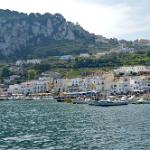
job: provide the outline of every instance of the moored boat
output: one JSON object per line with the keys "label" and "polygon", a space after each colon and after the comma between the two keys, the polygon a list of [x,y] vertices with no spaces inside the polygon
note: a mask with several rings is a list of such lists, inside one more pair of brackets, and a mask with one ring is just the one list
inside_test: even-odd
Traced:
{"label": "moored boat", "polygon": [[126,101],[122,101],[116,100],[118,101],[104,100],[98,100],[100,101],[92,100],[94,101],[90,101],[89,105],[100,106],[115,106],[128,105],[128,102]]}
{"label": "moored boat", "polygon": [[150,104],[150,100],[145,100],[142,98],[141,98],[138,100],[131,103],[134,104]]}
{"label": "moored boat", "polygon": [[55,96],[54,99],[56,99],[57,102],[64,102],[65,101],[65,97]]}
{"label": "moored boat", "polygon": [[90,105],[97,106],[99,106],[99,101],[95,100],[91,100],[87,103]]}
{"label": "moored boat", "polygon": [[128,102],[126,101],[117,101],[119,100],[115,101],[101,100],[102,101],[97,101],[99,102],[99,106],[115,106],[128,105]]}
{"label": "moored boat", "polygon": [[90,100],[90,98],[83,98],[77,97],[79,98],[74,98],[72,101],[73,104],[88,104],[88,103]]}

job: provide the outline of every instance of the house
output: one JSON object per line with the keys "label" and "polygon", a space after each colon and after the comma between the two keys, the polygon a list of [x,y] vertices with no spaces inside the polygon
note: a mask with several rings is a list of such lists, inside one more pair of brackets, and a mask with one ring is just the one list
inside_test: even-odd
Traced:
{"label": "house", "polygon": [[20,66],[24,64],[26,62],[23,60],[17,60],[16,62],[16,66]]}
{"label": "house", "polygon": [[78,56],[80,57],[84,57],[87,58],[91,56],[87,53],[82,53]]}
{"label": "house", "polygon": [[41,62],[41,60],[39,59],[28,59],[27,61],[26,59],[26,64],[40,64]]}
{"label": "house", "polygon": [[150,40],[144,39],[138,39],[134,41],[133,44],[135,45],[146,46],[150,46]]}
{"label": "house", "polygon": [[39,78],[40,81],[50,81],[48,82],[53,83],[53,80],[58,79],[60,79],[62,76],[60,73],[52,71],[48,71],[46,72],[42,72]]}
{"label": "house", "polygon": [[131,78],[129,77],[121,77],[116,79],[115,79],[113,83],[111,91],[112,93],[125,94],[129,92],[130,92],[130,82]]}
{"label": "house", "polygon": [[70,60],[74,59],[75,58],[71,55],[63,55],[65,56],[60,56],[60,60],[67,60],[65,61]]}
{"label": "house", "polygon": [[48,91],[48,82],[42,81],[38,81],[38,80],[36,81],[24,82],[20,84],[9,85],[9,87],[7,91],[9,92],[7,93],[14,94],[25,94],[23,95],[31,94],[40,93],[44,93]]}
{"label": "house", "polygon": [[147,81],[147,80],[148,79],[143,76],[135,76],[133,77],[121,77],[114,81],[111,91],[111,92],[121,94],[125,94],[129,92],[131,93],[138,92],[146,92],[150,90],[150,87]]}
{"label": "house", "polygon": [[16,66],[20,66],[26,64],[40,64],[41,62],[41,60],[39,59],[30,59],[26,60],[17,60],[16,62]]}
{"label": "house", "polygon": [[127,47],[119,49],[119,52],[126,53],[130,52],[134,52],[136,50],[134,48],[130,48]]}
{"label": "house", "polygon": [[130,66],[128,67],[121,67],[114,70],[114,73],[117,75],[121,75],[119,74],[126,75],[131,75],[138,74],[136,75],[145,74],[150,74],[150,67],[142,66]]}
{"label": "house", "polygon": [[100,52],[102,53],[96,53],[94,56],[97,58],[99,58],[106,55],[108,53],[104,52]]}

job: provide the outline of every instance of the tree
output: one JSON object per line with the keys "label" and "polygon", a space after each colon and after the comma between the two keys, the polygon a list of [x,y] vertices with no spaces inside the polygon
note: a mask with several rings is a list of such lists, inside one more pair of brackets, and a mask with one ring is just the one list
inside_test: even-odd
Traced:
{"label": "tree", "polygon": [[27,74],[28,80],[32,80],[36,78],[37,74],[37,71],[33,69],[31,69],[27,71]]}
{"label": "tree", "polygon": [[8,77],[12,74],[11,73],[10,70],[6,67],[5,66],[2,70],[1,75],[1,77],[5,77],[3,78]]}

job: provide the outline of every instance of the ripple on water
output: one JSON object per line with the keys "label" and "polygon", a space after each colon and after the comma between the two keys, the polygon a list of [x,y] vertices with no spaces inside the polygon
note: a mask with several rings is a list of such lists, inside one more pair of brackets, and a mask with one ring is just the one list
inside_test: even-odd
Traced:
{"label": "ripple on water", "polygon": [[49,101],[6,101],[4,102],[0,102],[0,149],[33,149],[64,150],[100,150],[110,150],[114,149],[117,150],[138,150],[142,149],[149,150],[150,148],[150,129],[149,131],[150,123],[150,105],[131,105],[120,107],[97,107],[85,105],[74,105],[59,103],[53,103]]}

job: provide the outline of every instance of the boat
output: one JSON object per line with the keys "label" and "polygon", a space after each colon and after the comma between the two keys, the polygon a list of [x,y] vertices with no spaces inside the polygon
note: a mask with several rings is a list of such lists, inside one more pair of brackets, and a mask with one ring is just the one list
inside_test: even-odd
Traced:
{"label": "boat", "polygon": [[73,104],[88,104],[88,103],[90,100],[90,98],[85,98],[77,97],[79,98],[74,98],[72,101]]}
{"label": "boat", "polygon": [[8,100],[8,97],[4,96],[0,96],[0,101],[7,100]]}
{"label": "boat", "polygon": [[99,106],[115,106],[128,105],[128,102],[126,101],[117,101],[119,100],[115,101],[103,100],[99,101],[97,102],[99,102]]}
{"label": "boat", "polygon": [[131,104],[150,104],[150,101],[149,100],[145,100],[142,98],[141,98],[137,101],[135,101]]}
{"label": "boat", "polygon": [[135,99],[135,95],[130,95],[132,96],[127,97],[127,99],[130,103],[131,102]]}
{"label": "boat", "polygon": [[90,105],[96,106],[100,106],[99,103],[99,101],[97,100],[91,100],[87,103]]}
{"label": "boat", "polygon": [[93,91],[89,91],[85,92],[68,92],[68,93],[66,92],[60,93],[59,96],[54,97],[57,101],[58,102],[64,102],[76,104],[87,104],[90,99],[89,98],[90,96],[95,94],[97,92]]}
{"label": "boat", "polygon": [[57,102],[64,102],[65,101],[65,97],[55,96],[54,99],[56,99]]}
{"label": "boat", "polygon": [[116,100],[118,101],[113,101],[106,99],[108,100],[98,100],[100,101],[92,100],[94,101],[91,100],[89,104],[89,105],[100,106],[115,106],[128,105],[128,102],[126,101],[122,101]]}

